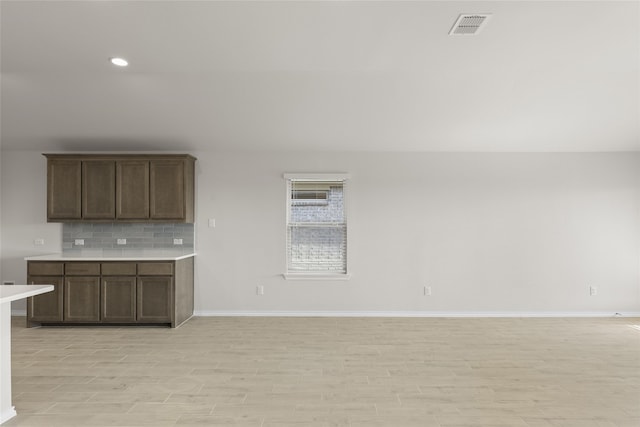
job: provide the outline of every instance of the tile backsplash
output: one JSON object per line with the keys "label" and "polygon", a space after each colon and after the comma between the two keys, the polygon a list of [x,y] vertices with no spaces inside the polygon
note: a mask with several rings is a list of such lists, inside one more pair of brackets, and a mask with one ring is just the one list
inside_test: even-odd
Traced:
{"label": "tile backsplash", "polygon": [[[62,248],[63,252],[71,252],[101,249],[105,250],[150,249],[171,249],[194,250],[194,224],[188,223],[63,223],[63,231]],[[75,245],[76,238],[84,240],[84,245]],[[126,239],[126,245],[118,245],[118,239]],[[174,245],[174,239],[182,239],[182,245]]]}

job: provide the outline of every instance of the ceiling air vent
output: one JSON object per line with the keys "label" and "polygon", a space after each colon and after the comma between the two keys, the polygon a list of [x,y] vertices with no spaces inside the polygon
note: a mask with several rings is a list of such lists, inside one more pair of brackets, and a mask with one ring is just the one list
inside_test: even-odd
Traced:
{"label": "ceiling air vent", "polygon": [[478,34],[480,30],[491,15],[489,14],[461,14],[456,21],[449,33],[451,35],[473,35]]}

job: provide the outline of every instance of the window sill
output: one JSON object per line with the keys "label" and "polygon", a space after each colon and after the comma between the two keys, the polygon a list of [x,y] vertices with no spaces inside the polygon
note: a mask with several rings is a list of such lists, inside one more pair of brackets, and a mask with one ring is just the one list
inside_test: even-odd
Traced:
{"label": "window sill", "polygon": [[352,274],[335,274],[313,273],[286,273],[282,276],[287,280],[337,280],[339,281],[350,280]]}

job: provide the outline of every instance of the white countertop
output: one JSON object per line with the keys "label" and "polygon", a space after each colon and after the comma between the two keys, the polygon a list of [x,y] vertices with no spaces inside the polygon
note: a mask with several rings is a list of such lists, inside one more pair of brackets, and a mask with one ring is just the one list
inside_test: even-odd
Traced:
{"label": "white countertop", "polygon": [[54,289],[53,285],[0,285],[0,304],[2,304],[21,299],[53,291]]}
{"label": "white countertop", "polygon": [[196,252],[187,252],[176,250],[146,249],[148,250],[137,250],[115,251],[104,250],[86,251],[75,253],[59,253],[24,257],[28,261],[168,261],[175,261],[196,256]]}
{"label": "white countertop", "polygon": [[53,291],[54,285],[0,285],[0,424],[16,416],[16,412],[12,402],[12,396],[11,341],[11,334],[12,330],[11,325],[11,302],[18,300]]}

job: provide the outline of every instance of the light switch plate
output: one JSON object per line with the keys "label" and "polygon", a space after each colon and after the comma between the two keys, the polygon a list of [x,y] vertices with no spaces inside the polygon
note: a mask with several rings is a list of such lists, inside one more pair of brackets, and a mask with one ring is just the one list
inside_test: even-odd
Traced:
{"label": "light switch plate", "polygon": [[126,245],[126,238],[121,238],[117,239],[117,244],[120,245]]}

